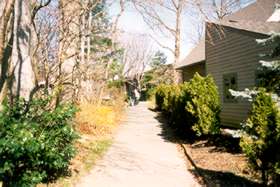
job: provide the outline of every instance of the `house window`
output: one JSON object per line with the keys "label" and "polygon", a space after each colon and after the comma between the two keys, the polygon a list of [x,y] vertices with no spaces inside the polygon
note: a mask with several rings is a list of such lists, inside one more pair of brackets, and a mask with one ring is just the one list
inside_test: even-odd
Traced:
{"label": "house window", "polygon": [[237,101],[234,96],[233,97],[229,91],[229,89],[236,90],[238,89],[237,84],[237,73],[230,73],[228,74],[224,74],[223,77],[223,98],[224,102],[237,102]]}

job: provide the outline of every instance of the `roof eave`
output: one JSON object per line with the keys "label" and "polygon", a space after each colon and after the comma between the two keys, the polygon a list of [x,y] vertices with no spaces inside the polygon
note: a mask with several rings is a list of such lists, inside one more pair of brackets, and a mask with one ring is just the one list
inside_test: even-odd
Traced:
{"label": "roof eave", "polygon": [[189,67],[194,65],[203,64],[207,61],[205,59],[203,60],[189,64],[181,66],[176,67],[175,69],[178,70],[183,69],[187,67]]}

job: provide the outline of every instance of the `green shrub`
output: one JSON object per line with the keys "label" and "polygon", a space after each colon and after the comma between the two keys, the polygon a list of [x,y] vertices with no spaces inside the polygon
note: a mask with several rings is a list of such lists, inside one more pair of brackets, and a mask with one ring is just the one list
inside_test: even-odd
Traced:
{"label": "green shrub", "polygon": [[243,151],[249,159],[249,162],[253,169],[261,170],[262,174],[262,179],[265,184],[267,184],[269,176],[275,171],[280,174],[278,166],[280,162],[280,149],[279,151],[280,143],[280,117],[279,110],[276,104],[272,99],[271,95],[266,93],[264,89],[260,89],[256,96],[253,100],[251,113],[245,124],[243,126],[243,131],[240,143],[240,145]]}
{"label": "green shrub", "polygon": [[145,94],[145,96],[146,100],[150,100],[155,96],[156,92],[156,87],[154,87],[147,89],[147,90]]}
{"label": "green shrub", "polygon": [[202,77],[197,73],[192,80],[183,84],[177,85],[161,85],[157,88],[155,96],[156,98],[156,104],[159,109],[169,114],[170,123],[177,129],[185,132],[186,130],[193,129],[197,135],[208,134],[215,134],[219,133],[220,129],[220,120],[219,116],[220,112],[220,103],[218,91],[213,79],[209,76],[205,77],[206,78]]}
{"label": "green shrub", "polygon": [[170,87],[171,86],[162,84],[160,85],[156,88],[155,98],[156,106],[158,110],[162,110],[162,111],[166,109],[167,107],[167,103],[168,93],[170,89]]}
{"label": "green shrub", "polygon": [[189,100],[189,96],[186,89],[186,84],[182,84],[173,88],[171,97],[169,98],[170,102],[170,110],[171,112],[170,117],[171,123],[179,132],[181,131],[185,132],[190,130],[191,128],[191,124],[187,124],[188,118],[189,117],[188,114],[185,109],[187,101]]}
{"label": "green shrub", "polygon": [[213,78],[209,76],[205,77],[201,77],[197,72],[191,81],[186,85],[186,89],[188,96],[189,100],[187,101],[186,108],[187,112],[191,114],[187,115],[190,116],[188,119],[191,124],[193,129],[199,136],[203,134],[207,135],[208,134],[216,134],[220,132],[220,118],[219,116],[221,108],[220,107],[220,102],[218,90],[214,82]]}
{"label": "green shrub", "polygon": [[178,92],[180,92],[179,87],[176,85],[168,85],[166,88],[165,93],[166,91],[165,95],[166,95],[164,99],[163,106],[163,110],[170,114],[173,112],[174,108],[174,102]]}
{"label": "green shrub", "polygon": [[168,113],[170,113],[171,107],[170,102],[173,95],[173,90],[174,86],[172,85],[166,85],[164,89],[164,97],[162,106],[162,110]]}
{"label": "green shrub", "polygon": [[75,139],[78,137],[69,122],[75,114],[76,110],[72,105],[67,105],[59,106],[55,109],[51,109],[48,106],[49,101],[39,99],[34,101],[27,107],[26,103],[23,99],[19,101],[12,107],[5,103],[1,112],[0,113],[0,169],[0,178],[3,182],[3,186],[26,186],[30,187],[42,182],[45,183],[53,181],[62,176],[68,174],[68,168],[70,160],[74,157],[75,149],[73,144]]}

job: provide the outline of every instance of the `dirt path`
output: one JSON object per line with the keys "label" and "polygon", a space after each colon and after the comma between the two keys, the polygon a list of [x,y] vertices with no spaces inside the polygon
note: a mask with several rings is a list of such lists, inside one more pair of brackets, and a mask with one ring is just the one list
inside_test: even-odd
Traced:
{"label": "dirt path", "polygon": [[147,103],[143,102],[136,106],[128,109],[127,118],[122,124],[116,136],[113,144],[104,157],[94,168],[89,175],[84,177],[77,186],[82,187],[164,187],[186,187],[199,186],[194,180],[193,176],[186,170],[185,164],[178,151],[176,145],[165,140],[160,136],[161,132],[160,123],[155,118],[157,114],[147,109]]}

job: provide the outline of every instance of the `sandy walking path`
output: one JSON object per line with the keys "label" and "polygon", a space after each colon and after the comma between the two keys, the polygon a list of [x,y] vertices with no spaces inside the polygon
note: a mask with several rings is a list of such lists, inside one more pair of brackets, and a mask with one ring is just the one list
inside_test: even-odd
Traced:
{"label": "sandy walking path", "polygon": [[82,178],[76,187],[186,187],[199,186],[195,181],[193,176],[186,169],[184,161],[177,149],[175,144],[167,141],[161,136],[161,131],[160,122],[155,118],[157,114],[149,110],[146,103],[143,102],[136,106],[128,109],[126,118],[122,123],[114,140],[113,144],[105,155],[88,175]]}

